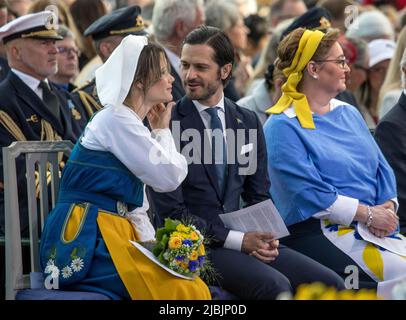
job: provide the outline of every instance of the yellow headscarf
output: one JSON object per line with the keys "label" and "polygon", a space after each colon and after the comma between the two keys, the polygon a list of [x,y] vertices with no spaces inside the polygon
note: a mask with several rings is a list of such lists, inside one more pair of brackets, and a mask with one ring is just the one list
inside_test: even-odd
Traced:
{"label": "yellow headscarf", "polygon": [[316,30],[317,31],[306,30],[303,34],[291,65],[283,70],[284,75],[288,78],[282,87],[282,95],[276,104],[267,110],[266,113],[279,114],[288,108],[293,104],[294,109],[302,128],[315,129],[311,111],[307,99],[305,95],[297,91],[297,86],[302,78],[302,71],[313,56],[325,34],[323,32]]}

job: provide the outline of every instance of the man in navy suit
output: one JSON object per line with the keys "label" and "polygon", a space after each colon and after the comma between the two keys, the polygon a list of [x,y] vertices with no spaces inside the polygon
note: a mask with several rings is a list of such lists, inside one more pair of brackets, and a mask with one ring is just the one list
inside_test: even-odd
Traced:
{"label": "man in navy suit", "polygon": [[[149,194],[151,208],[162,219],[166,217],[181,219],[191,217],[197,226],[213,239],[210,250],[210,258],[220,275],[218,281],[222,287],[240,298],[249,299],[274,299],[282,292],[292,292],[299,284],[319,281],[342,289],[344,285],[340,277],[332,271],[305,256],[279,244],[278,240],[274,240],[272,234],[265,232],[248,232],[244,233],[226,228],[218,215],[240,209],[240,197],[248,207],[270,198],[266,148],[261,124],[254,112],[237,106],[234,102],[224,97],[223,88],[231,76],[234,59],[234,49],[228,37],[217,28],[202,26],[189,33],[184,42],[181,57],[181,70],[186,96],[177,103],[172,115],[172,132],[182,152],[190,161],[187,177],[178,189],[170,193],[158,193],[150,189]],[[216,136],[213,131],[222,134]]]}
{"label": "man in navy suit", "polygon": [[[398,101],[395,105],[380,121],[375,131],[375,138],[384,155],[392,168],[396,176],[399,206],[397,214],[399,216],[400,232],[405,235],[406,233],[406,90],[403,91]],[[406,53],[404,53],[401,61],[404,65],[402,68],[402,84],[403,88],[406,88],[406,62],[405,64]]]}

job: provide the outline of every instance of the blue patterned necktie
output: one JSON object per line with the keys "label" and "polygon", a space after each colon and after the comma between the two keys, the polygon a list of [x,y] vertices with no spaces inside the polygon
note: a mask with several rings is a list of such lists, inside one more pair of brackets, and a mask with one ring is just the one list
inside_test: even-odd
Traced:
{"label": "blue patterned necktie", "polygon": [[227,164],[227,151],[225,142],[224,137],[222,124],[220,118],[218,114],[218,107],[213,107],[205,110],[211,117],[210,125],[212,132],[211,138],[212,156],[212,162],[215,166],[216,170],[218,183],[220,190],[221,194],[223,195],[225,184],[225,179]]}

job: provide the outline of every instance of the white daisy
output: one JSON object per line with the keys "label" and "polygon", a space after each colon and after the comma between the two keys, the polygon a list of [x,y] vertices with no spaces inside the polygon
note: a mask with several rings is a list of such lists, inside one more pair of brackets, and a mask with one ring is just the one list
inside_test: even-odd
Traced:
{"label": "white daisy", "polygon": [[63,268],[62,271],[62,276],[65,280],[66,279],[72,276],[73,272],[71,268],[72,267],[67,266]]}
{"label": "white daisy", "polygon": [[60,272],[58,267],[55,265],[48,265],[45,269],[45,273],[50,273],[52,277],[52,278],[56,278],[58,277]]}
{"label": "white daisy", "polygon": [[72,268],[74,272],[78,272],[81,271],[84,266],[84,263],[82,258],[76,258],[72,261],[71,265],[71,269]]}
{"label": "white daisy", "polygon": [[53,259],[49,259],[47,262],[47,266],[54,265],[55,264]]}
{"label": "white daisy", "polygon": [[200,239],[204,239],[203,235],[201,234],[199,230],[196,229],[195,231],[199,237]]}

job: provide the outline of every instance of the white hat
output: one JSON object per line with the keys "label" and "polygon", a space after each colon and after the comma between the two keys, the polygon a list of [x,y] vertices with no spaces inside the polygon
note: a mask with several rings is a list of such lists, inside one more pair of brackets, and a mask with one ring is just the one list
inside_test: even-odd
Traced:
{"label": "white hat", "polygon": [[104,106],[110,105],[119,108],[127,96],[130,90],[137,67],[139,57],[143,49],[148,43],[148,39],[144,36],[127,35],[113,52],[106,62],[102,66],[97,69],[95,74],[97,91],[100,102]]}
{"label": "white hat", "polygon": [[388,18],[381,12],[377,10],[373,10],[371,11],[367,11],[362,13],[356,18],[353,21],[348,27],[345,36],[352,38],[354,37],[361,38],[368,41],[372,39],[376,39],[385,38],[393,40],[395,39],[395,32],[392,24]]}
{"label": "white hat", "polygon": [[51,11],[42,11],[42,12],[24,15],[6,24],[0,28],[0,40],[3,40],[3,43],[6,43],[14,39],[20,38],[24,38],[47,39],[59,40],[64,39],[58,35],[56,30],[55,25],[57,21],[56,15]]}
{"label": "white hat", "polygon": [[370,58],[369,62],[369,66],[370,68],[382,61],[390,59],[392,59],[394,55],[396,47],[396,43],[394,41],[385,39],[377,39],[368,43]]}

